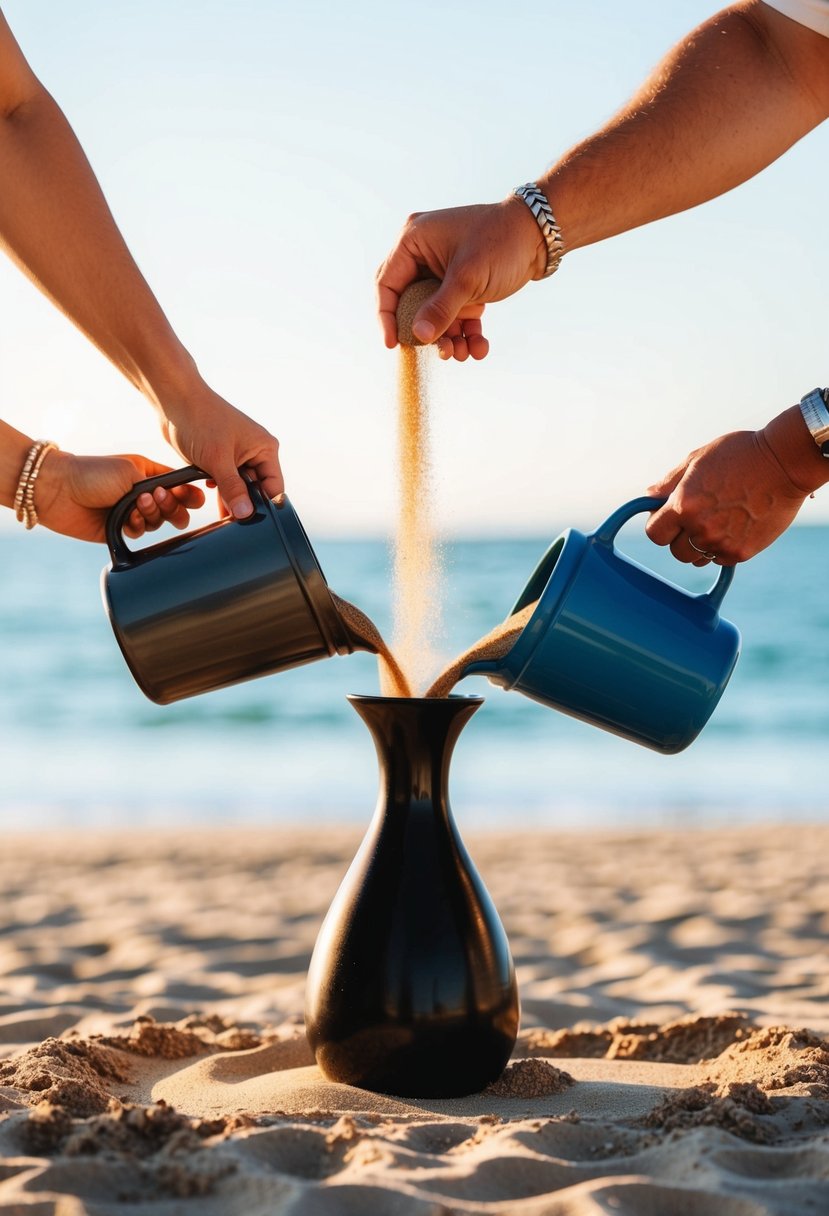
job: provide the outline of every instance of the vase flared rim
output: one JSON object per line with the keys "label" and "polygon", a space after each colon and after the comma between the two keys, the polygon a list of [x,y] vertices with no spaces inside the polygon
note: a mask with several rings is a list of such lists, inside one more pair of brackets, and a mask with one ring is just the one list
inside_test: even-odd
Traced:
{"label": "vase flared rim", "polygon": [[375,704],[416,704],[421,705],[454,703],[471,704],[479,705],[484,703],[485,698],[479,694],[460,694],[452,693],[445,697],[409,697],[387,696],[368,694],[347,694],[346,698],[350,703]]}

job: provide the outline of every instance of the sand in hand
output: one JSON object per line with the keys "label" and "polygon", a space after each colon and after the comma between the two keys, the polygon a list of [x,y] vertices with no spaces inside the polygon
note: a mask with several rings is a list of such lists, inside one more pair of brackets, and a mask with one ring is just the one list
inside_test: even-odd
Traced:
{"label": "sand in hand", "polygon": [[419,279],[408,285],[400,295],[396,312],[396,318],[399,343],[403,346],[413,347],[421,345],[419,339],[414,335],[412,327],[416,314],[425,303],[436,291],[440,286],[440,280],[430,277],[423,279]]}

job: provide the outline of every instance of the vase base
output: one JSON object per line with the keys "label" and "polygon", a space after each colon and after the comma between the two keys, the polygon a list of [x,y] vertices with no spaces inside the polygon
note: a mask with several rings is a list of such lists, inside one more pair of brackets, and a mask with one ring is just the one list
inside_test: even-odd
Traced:
{"label": "vase base", "polygon": [[409,1098],[446,1098],[461,1097],[480,1092],[501,1075],[510,1057],[515,1041],[515,1033],[499,1033],[491,1028],[480,1030],[466,1028],[452,1033],[438,1026],[431,1029],[428,1034],[413,1036],[410,1030],[378,1027],[362,1030],[344,1042],[326,1042],[317,1048],[316,1057],[319,1068],[329,1080],[378,1093]]}

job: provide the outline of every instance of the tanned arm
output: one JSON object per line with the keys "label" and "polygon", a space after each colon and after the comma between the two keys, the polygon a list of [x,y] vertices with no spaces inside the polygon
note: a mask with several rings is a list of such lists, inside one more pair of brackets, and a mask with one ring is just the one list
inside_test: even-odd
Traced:
{"label": "tanned arm", "polygon": [[250,514],[250,501],[237,467],[248,466],[271,497],[284,489],[276,439],[210,389],[200,376],[194,360],[181,343],[126,246],[89,163],[63,112],[33,73],[0,12],[0,246],[58,308],[101,350],[156,408],[165,438],[186,458],[212,475],[226,504],[238,515]]}

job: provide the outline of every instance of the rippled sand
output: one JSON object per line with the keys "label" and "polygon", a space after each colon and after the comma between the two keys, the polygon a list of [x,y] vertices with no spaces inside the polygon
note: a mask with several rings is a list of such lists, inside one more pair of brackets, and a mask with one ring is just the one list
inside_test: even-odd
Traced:
{"label": "rippled sand", "polygon": [[510,934],[522,995],[522,1032],[509,1070],[490,1092],[452,1101],[383,1097],[325,1081],[313,1063],[302,1033],[303,980],[319,924],[358,842],[358,833],[341,829],[4,837],[0,851],[0,893],[6,916],[0,932],[0,1211],[45,1216],[124,1214],[272,1215],[494,1213],[504,1216],[584,1216],[601,1213],[706,1216],[797,1216],[829,1210],[829,973],[829,828],[788,826],[687,833],[488,835],[467,841]]}

